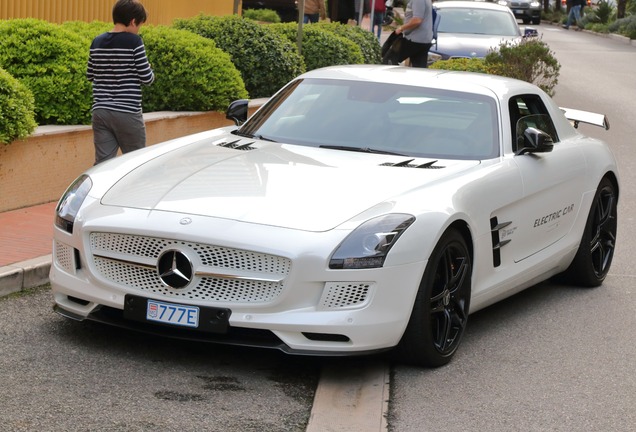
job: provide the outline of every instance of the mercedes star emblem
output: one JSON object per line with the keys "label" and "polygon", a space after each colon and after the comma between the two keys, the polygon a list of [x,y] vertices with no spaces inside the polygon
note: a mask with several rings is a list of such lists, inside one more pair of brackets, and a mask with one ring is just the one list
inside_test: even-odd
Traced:
{"label": "mercedes star emblem", "polygon": [[157,269],[160,280],[167,286],[176,289],[180,289],[184,288],[192,281],[193,275],[193,267],[191,262],[187,256],[182,252],[178,250],[166,250],[160,256],[157,265]]}

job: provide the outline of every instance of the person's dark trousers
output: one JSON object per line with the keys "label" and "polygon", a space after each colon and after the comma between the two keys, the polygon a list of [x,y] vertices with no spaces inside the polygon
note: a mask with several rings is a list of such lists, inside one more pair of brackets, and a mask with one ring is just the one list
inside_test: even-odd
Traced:
{"label": "person's dark trousers", "polygon": [[317,14],[304,14],[304,19],[303,23],[305,24],[310,23],[318,23],[319,21],[319,13],[315,13]]}
{"label": "person's dark trousers", "polygon": [[413,67],[427,68],[428,64],[428,53],[433,43],[421,43],[413,42],[405,38],[401,41],[401,45],[399,51],[391,49],[387,54],[383,60],[383,64],[391,64],[396,65],[410,57],[411,65]]}

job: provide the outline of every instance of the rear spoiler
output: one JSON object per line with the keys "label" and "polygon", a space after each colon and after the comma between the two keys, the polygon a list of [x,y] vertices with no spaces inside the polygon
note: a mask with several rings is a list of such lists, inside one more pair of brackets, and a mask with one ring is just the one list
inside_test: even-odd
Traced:
{"label": "rear spoiler", "polygon": [[606,130],[610,129],[609,121],[605,115],[596,113],[573,109],[560,107],[562,108],[559,108],[563,111],[566,118],[574,123],[574,127],[578,128],[579,123],[585,123],[597,126],[602,127]]}

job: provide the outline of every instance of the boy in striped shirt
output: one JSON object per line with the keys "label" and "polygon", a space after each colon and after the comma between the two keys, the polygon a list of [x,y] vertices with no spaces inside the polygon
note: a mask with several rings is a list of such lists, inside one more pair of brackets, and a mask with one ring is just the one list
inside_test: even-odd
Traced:
{"label": "boy in striped shirt", "polygon": [[95,165],[116,156],[119,148],[124,153],[145,147],[146,135],[142,112],[142,96],[141,85],[150,85],[154,80],[154,73],[148,61],[142,39],[138,34],[140,27],[148,19],[144,6],[136,0],[118,0],[114,6],[112,11],[114,26],[113,30],[97,36],[91,44],[87,70],[87,77],[93,84],[92,126],[94,135],[95,155]]}

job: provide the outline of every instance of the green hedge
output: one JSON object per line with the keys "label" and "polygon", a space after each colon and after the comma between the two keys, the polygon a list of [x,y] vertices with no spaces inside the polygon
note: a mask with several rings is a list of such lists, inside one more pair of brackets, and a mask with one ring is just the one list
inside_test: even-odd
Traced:
{"label": "green hedge", "polygon": [[320,22],[315,25],[324,30],[345,38],[355,43],[361,51],[365,64],[381,64],[381,47],[376,36],[372,33],[357,26],[347,25],[336,22],[329,23],[325,22]]}
{"label": "green hedge", "polygon": [[[324,31],[324,27],[314,24],[303,26],[302,53],[308,71],[331,65],[358,64],[364,63],[364,59],[360,47],[352,41],[329,31]],[[296,43],[297,39],[297,29],[298,27],[296,23],[280,23],[267,26],[285,38],[291,43]]]}
{"label": "green hedge", "polygon": [[229,54],[234,64],[241,74],[250,98],[268,97],[274,94],[277,90],[299,74],[305,71],[305,66],[302,58],[298,53],[295,45],[285,40],[269,29],[270,25],[260,25],[253,21],[236,16],[229,16],[219,17],[200,15],[193,18],[175,20],[174,27],[187,30],[213,40],[217,46]]}
{"label": "green hedge", "polygon": [[88,56],[82,38],[58,25],[35,19],[16,19],[0,21],[0,66],[30,89],[35,98],[35,117],[38,124],[86,124],[90,122],[91,91],[89,82],[85,78],[86,64]]}
{"label": "green hedge", "polygon": [[273,10],[269,9],[244,9],[242,15],[244,18],[251,19],[257,21],[271,23],[280,23],[281,19],[277,12]]}
{"label": "green hedge", "polygon": [[525,39],[519,44],[502,43],[497,50],[491,52],[483,59],[455,59],[435,62],[429,67],[433,69],[456,70],[493,74],[517,79],[532,83],[544,90],[548,95],[553,96],[560,70],[560,65],[546,43],[538,39]]}
{"label": "green hedge", "polygon": [[33,95],[26,87],[4,70],[0,68],[0,143],[5,144],[20,138],[25,138],[33,132],[37,126],[34,115],[34,99]]}
{"label": "green hedge", "polygon": [[248,94],[240,74],[231,61],[230,56],[217,47],[213,41],[188,31],[162,26],[144,26],[141,31],[149,61],[155,73],[155,81],[152,85],[143,87],[143,110],[147,112],[167,110],[172,111],[224,111],[233,100],[247,98]]}

